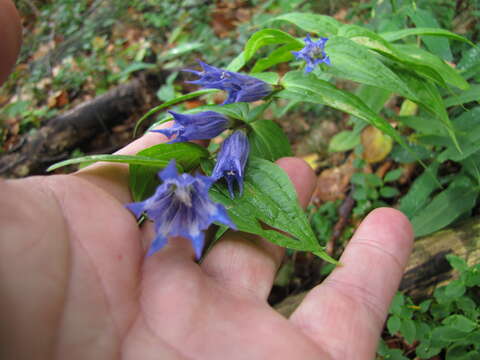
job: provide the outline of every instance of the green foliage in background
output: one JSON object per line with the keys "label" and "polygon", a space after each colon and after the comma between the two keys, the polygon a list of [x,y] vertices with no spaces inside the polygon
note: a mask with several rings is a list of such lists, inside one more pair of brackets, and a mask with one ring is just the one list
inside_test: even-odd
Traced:
{"label": "green foliage in background", "polygon": [[[451,254],[446,256],[450,264],[458,273],[458,278],[452,281],[448,285],[437,288],[432,297],[423,301],[417,305],[408,297],[400,293],[395,296],[391,306],[386,328],[391,336],[401,337],[409,345],[415,345],[415,358],[422,359],[429,359],[439,354],[444,355],[446,360],[477,360],[480,353],[480,303],[478,294],[480,289],[480,264],[469,267],[463,259]],[[400,360],[407,360],[400,349],[389,349],[382,340],[378,350],[381,359]]]}

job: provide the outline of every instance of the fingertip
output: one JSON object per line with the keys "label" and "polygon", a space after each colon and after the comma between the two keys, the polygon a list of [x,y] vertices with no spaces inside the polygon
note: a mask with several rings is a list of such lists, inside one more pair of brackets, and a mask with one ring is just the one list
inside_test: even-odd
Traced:
{"label": "fingertip", "polygon": [[313,170],[307,162],[302,159],[293,157],[285,157],[277,160],[276,163],[286,172],[295,188],[296,189],[300,204],[305,208],[308,204],[315,187],[316,181],[316,176]]}
{"label": "fingertip", "polygon": [[352,240],[360,238],[369,238],[382,236],[387,245],[393,246],[398,251],[402,253],[400,258],[407,259],[413,246],[414,235],[413,228],[408,218],[399,210],[392,208],[382,207],[371,211],[362,222],[360,226],[357,230]]}

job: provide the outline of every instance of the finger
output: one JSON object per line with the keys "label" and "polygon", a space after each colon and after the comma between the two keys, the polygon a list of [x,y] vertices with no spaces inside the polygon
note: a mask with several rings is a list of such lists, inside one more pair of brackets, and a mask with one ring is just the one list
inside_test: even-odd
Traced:
{"label": "finger", "polygon": [[7,78],[15,63],[21,46],[21,24],[19,16],[13,3],[9,0],[0,0],[0,47],[0,86],[6,78]]}
{"label": "finger", "polygon": [[[212,248],[201,265],[205,273],[216,280],[221,286],[250,297],[257,297],[261,299],[266,299],[271,289],[275,274],[282,259],[284,250],[278,246],[256,236],[239,232],[230,231]],[[308,203],[315,185],[315,175],[309,165],[299,158],[284,158],[277,161],[277,164],[285,170],[297,191],[300,203],[304,208]]]}
{"label": "finger", "polygon": [[361,224],[345,250],[340,260],[343,266],[338,266],[325,281],[310,292],[290,319],[305,333],[323,348],[327,349],[334,359],[373,359],[378,341],[388,311],[389,305],[402,277],[404,269],[412,248],[413,236],[411,225],[405,216],[397,210],[386,208],[373,210]]}
{"label": "finger", "polygon": [[[98,162],[76,172],[74,175],[82,178],[101,188],[108,193],[112,195],[122,203],[132,202],[132,200],[129,188],[129,177],[128,164]],[[168,138],[162,134],[154,132],[146,132],[143,136],[129,144],[115,153],[118,155],[134,155],[144,149],[158,144],[167,142]],[[171,122],[161,125],[159,128],[171,127],[172,123]]]}

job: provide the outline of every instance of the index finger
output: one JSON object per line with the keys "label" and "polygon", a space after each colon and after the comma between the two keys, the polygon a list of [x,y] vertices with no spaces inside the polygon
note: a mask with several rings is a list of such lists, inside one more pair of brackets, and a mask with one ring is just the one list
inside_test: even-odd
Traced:
{"label": "index finger", "polygon": [[333,359],[351,359],[368,360],[373,359],[390,303],[400,283],[413,243],[413,231],[408,219],[399,211],[382,207],[371,212],[362,223],[346,248],[340,260],[343,265],[336,268],[328,278],[309,293],[300,306],[292,315],[291,320],[308,336],[330,353]]}

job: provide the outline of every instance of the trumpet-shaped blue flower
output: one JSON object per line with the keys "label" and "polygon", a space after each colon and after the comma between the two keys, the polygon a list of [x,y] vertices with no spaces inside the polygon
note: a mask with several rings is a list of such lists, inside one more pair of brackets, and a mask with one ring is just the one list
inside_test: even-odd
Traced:
{"label": "trumpet-shaped blue flower", "polygon": [[316,41],[312,41],[308,33],[304,40],[306,44],[304,48],[297,52],[292,52],[298,60],[302,60],[306,61],[307,65],[304,72],[311,72],[317,64],[322,63],[329,65],[331,65],[330,59],[324,50],[326,42],[328,41],[328,38],[323,38],[323,37]]}
{"label": "trumpet-shaped blue flower", "polygon": [[238,102],[252,102],[263,98],[272,92],[272,87],[263,81],[253,77],[229,71],[215,67],[199,61],[203,71],[199,71],[188,69],[183,70],[189,72],[191,72],[200,77],[199,79],[193,81],[189,81],[189,83],[196,84],[208,88],[212,88],[227,91],[228,96],[224,103],[227,104]]}
{"label": "trumpet-shaped blue flower", "polygon": [[153,130],[151,131],[164,134],[170,139],[171,137],[176,136],[170,143],[179,142],[184,142],[192,140],[203,140],[210,139],[218,135],[228,128],[230,121],[226,116],[213,111],[202,112],[195,114],[182,114],[172,111],[168,112],[173,115],[175,121],[172,127],[163,129]]}
{"label": "trumpet-shaped blue flower", "polygon": [[223,142],[217,158],[217,162],[212,173],[212,177],[216,181],[223,177],[226,179],[229,192],[232,199],[234,198],[234,182],[237,181],[240,196],[243,192],[243,187],[244,169],[248,158],[249,150],[249,143],[247,137],[243,131],[237,130]]}
{"label": "trumpet-shaped blue flower", "polygon": [[204,244],[204,231],[214,222],[218,222],[235,229],[235,225],[230,220],[224,207],[211,201],[207,192],[214,182],[212,178],[200,175],[193,176],[186,173],[179,175],[176,168],[175,161],[173,159],[164,170],[158,173],[163,183],[157,187],[154,195],[142,202],[129,203],[125,206],[136,215],[137,219],[144,213],[154,222],[156,236],[147,254],[151,255],[165,246],[169,237],[179,236],[189,239],[192,243],[197,260],[201,257]]}

